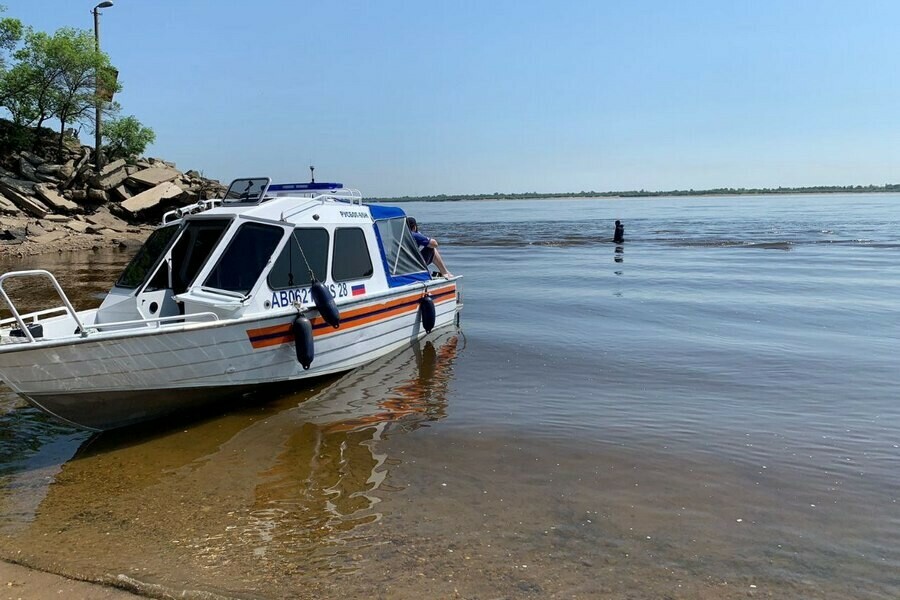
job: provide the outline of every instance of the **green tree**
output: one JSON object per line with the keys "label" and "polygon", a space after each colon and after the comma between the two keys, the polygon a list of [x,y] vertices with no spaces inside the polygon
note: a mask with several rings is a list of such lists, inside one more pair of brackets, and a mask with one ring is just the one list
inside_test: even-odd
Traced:
{"label": "green tree", "polygon": [[[22,24],[18,19],[10,18],[0,18],[0,71],[5,70],[5,64],[6,54],[14,49],[24,33],[24,28]],[[0,13],[5,12],[6,7],[0,4]]]}
{"label": "green tree", "polygon": [[114,78],[114,71],[106,54],[95,49],[95,41],[89,31],[70,28],[62,28],[46,40],[46,49],[51,65],[59,68],[59,74],[54,83],[54,115],[60,124],[59,154],[62,159],[63,143],[66,126],[84,121],[90,117],[92,110],[100,100],[97,95],[97,90],[118,91],[119,85]]}
{"label": "green tree", "polygon": [[[7,109],[11,116],[14,124],[20,128],[32,125],[39,121],[38,116],[40,112],[33,93],[34,85],[34,71],[26,65],[18,64],[0,75],[0,105]],[[49,116],[49,111],[43,117]],[[44,118],[39,120],[42,124]]]}
{"label": "green tree", "polygon": [[28,126],[41,127],[45,121],[54,115],[56,105],[58,81],[62,74],[63,65],[53,59],[47,48],[49,38],[46,34],[28,31],[25,36],[25,46],[14,55],[18,62],[7,72],[3,74],[0,84],[0,96],[4,100],[3,104],[10,112],[16,124],[23,127]]}
{"label": "green tree", "polygon": [[131,159],[141,155],[149,144],[153,143],[156,137],[153,130],[145,126],[132,115],[120,118],[112,119],[105,122],[102,132],[102,136],[105,142],[104,149],[106,155],[109,160],[121,158]]}
{"label": "green tree", "polygon": [[[2,84],[6,74],[6,63],[8,54],[16,47],[24,32],[23,26],[19,20],[11,18],[0,18],[0,107],[5,107],[9,91]],[[5,12],[6,7],[0,4],[0,13]]]}
{"label": "green tree", "polygon": [[[5,84],[0,87],[12,95],[4,103],[18,123],[40,126],[49,118],[54,117],[59,121],[59,140],[58,151],[61,159],[66,128],[75,124],[90,121],[94,108],[98,102],[104,106],[109,105],[102,97],[120,89],[108,57],[105,53],[96,50],[93,36],[89,31],[62,27],[52,35],[42,32],[26,31],[23,47],[13,54],[18,63],[4,76]],[[98,98],[97,89],[102,93]]]}

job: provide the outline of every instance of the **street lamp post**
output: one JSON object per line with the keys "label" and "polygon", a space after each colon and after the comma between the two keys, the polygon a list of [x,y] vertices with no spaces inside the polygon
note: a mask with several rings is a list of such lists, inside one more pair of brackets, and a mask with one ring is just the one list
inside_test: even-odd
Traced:
{"label": "street lamp post", "polygon": [[[101,155],[102,118],[101,113],[100,75],[99,69],[95,75],[95,167],[99,171],[102,166]],[[99,54],[100,48],[99,17],[100,14],[99,9],[113,7],[113,1],[106,0],[95,6],[92,11],[93,15],[95,40],[95,49]]]}

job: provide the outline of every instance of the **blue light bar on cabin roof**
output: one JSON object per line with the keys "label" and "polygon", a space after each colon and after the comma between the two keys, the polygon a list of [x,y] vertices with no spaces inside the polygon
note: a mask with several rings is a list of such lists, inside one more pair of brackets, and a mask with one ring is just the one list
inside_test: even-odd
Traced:
{"label": "blue light bar on cabin roof", "polygon": [[343,184],[339,183],[328,183],[308,182],[306,183],[297,183],[273,184],[268,187],[268,192],[308,191],[315,190],[324,190],[339,189],[343,188]]}

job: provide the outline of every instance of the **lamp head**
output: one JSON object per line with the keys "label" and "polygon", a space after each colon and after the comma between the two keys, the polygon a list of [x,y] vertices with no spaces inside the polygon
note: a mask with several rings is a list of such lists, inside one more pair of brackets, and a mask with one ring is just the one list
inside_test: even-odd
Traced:
{"label": "lamp head", "polygon": [[96,5],[95,9],[112,7],[114,5],[112,1],[108,0],[106,0]]}

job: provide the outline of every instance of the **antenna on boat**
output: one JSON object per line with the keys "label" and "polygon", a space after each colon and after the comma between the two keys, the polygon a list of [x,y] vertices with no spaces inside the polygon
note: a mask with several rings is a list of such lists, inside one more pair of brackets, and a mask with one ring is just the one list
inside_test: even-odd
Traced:
{"label": "antenna on boat", "polygon": [[315,167],[312,165],[309,166],[309,167],[311,174],[311,183],[315,183],[314,174]]}

